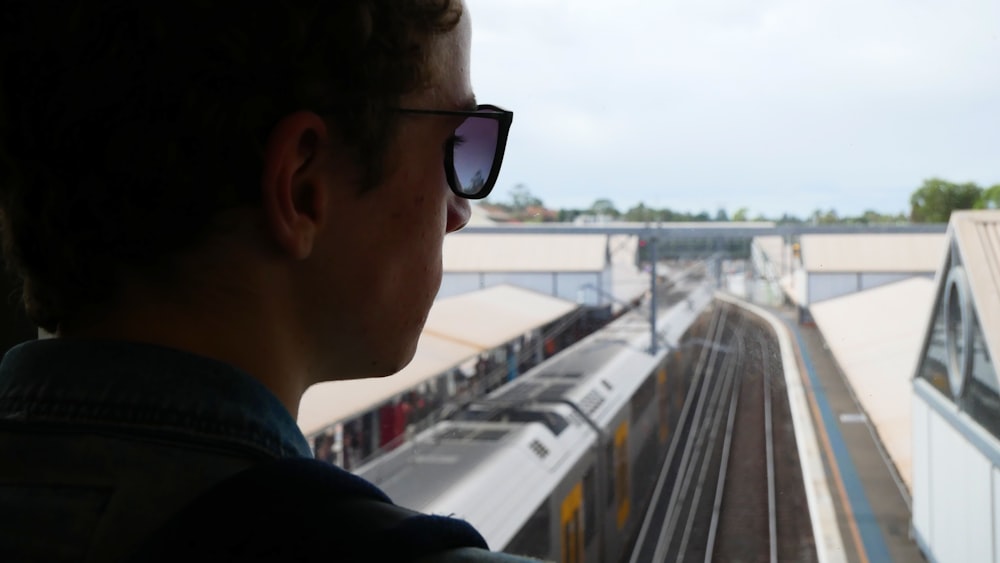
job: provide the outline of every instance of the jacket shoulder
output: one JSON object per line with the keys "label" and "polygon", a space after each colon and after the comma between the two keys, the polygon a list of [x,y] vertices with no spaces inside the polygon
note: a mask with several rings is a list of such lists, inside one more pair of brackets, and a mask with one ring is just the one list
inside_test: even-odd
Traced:
{"label": "jacket shoulder", "polygon": [[510,554],[489,551],[481,548],[466,547],[464,548],[452,549],[417,559],[412,563],[539,563],[543,560]]}

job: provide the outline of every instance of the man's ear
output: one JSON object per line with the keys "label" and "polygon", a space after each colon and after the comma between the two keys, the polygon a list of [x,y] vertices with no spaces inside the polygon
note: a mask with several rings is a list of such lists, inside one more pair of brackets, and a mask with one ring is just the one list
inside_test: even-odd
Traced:
{"label": "man's ear", "polygon": [[324,185],[322,150],[330,145],[330,133],[325,121],[315,113],[302,111],[288,115],[278,122],[269,135],[263,157],[263,170],[261,178],[261,199],[269,231],[279,248],[295,259],[304,259],[312,253],[317,233],[327,219],[328,187]]}

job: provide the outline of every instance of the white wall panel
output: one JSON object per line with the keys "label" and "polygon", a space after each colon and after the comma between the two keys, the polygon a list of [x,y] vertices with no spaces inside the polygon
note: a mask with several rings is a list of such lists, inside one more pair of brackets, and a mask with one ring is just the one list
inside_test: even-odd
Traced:
{"label": "white wall panel", "polygon": [[941,563],[967,563],[992,561],[992,514],[991,463],[942,417],[932,411],[929,418],[930,440],[933,448],[930,472],[935,484],[931,492],[931,534],[927,541],[935,559]]}
{"label": "white wall panel", "polygon": [[961,479],[967,486],[966,492],[967,509],[961,513],[965,516],[965,532],[967,540],[967,549],[966,556],[962,561],[973,562],[980,561],[988,563],[993,561],[993,533],[992,464],[984,455],[969,442],[963,438],[961,443],[965,454],[963,458],[965,462]]}
{"label": "white wall panel", "polygon": [[603,305],[611,302],[611,298],[607,296],[614,296],[613,272],[612,268],[609,266],[602,271],[600,275],[603,290],[606,296],[604,299],[601,303]]}
{"label": "white wall panel", "polygon": [[450,297],[503,284],[507,284],[589,306],[607,305],[611,300],[606,296],[612,293],[612,285],[611,271],[608,269],[602,272],[525,272],[499,273],[447,272],[443,274],[441,286],[436,298]]}
{"label": "white wall panel", "polygon": [[589,272],[587,273],[558,273],[556,279],[557,297],[586,305],[598,305],[606,301],[600,292],[610,292],[610,287],[606,285],[601,285],[600,272]]}
{"label": "white wall panel", "polygon": [[522,288],[538,292],[546,295],[555,296],[553,289],[553,276],[552,272],[536,273],[491,273],[487,272],[483,276],[485,288],[503,284],[509,284]]}
{"label": "white wall panel", "polygon": [[791,278],[791,292],[793,300],[797,301],[797,305],[808,305],[809,296],[807,294],[808,286],[807,281],[809,276],[805,271],[800,268],[795,270]]}
{"label": "white wall panel", "polygon": [[928,426],[929,408],[922,398],[914,394],[912,400],[913,449],[912,454],[913,489],[912,494],[912,518],[914,527],[920,535],[928,542],[932,542],[931,515],[934,509],[931,503],[931,494],[934,484],[930,470],[930,463],[931,457],[934,453],[934,445],[931,441]]}
{"label": "white wall panel", "polygon": [[817,303],[829,299],[853,293],[858,291],[858,274],[854,273],[814,273],[812,272],[808,274],[808,293],[807,295],[809,304]]}
{"label": "white wall panel", "polygon": [[442,283],[436,298],[444,298],[462,294],[482,289],[480,286],[480,275],[477,273],[444,273],[442,277]]}
{"label": "white wall panel", "polygon": [[912,274],[906,273],[862,273],[861,278],[861,290],[870,289],[891,283],[904,280],[913,277]]}
{"label": "white wall panel", "polygon": [[993,521],[992,525],[993,543],[993,559],[994,563],[1000,562],[1000,470],[993,466],[992,473],[993,507]]}

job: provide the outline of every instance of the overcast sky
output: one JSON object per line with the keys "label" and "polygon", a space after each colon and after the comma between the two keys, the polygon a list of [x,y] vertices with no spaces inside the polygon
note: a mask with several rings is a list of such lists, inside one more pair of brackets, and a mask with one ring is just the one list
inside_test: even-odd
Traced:
{"label": "overcast sky", "polygon": [[751,213],[807,215],[817,208],[834,208],[844,215],[870,209],[889,213],[907,210],[909,194],[930,176],[989,185],[1000,183],[1000,0],[467,0],[473,22],[473,81],[480,103],[493,103],[516,112],[495,200],[506,200],[509,188],[521,182],[551,207],[588,207],[596,198],[609,197],[622,211],[638,202],[685,211],[749,208]]}

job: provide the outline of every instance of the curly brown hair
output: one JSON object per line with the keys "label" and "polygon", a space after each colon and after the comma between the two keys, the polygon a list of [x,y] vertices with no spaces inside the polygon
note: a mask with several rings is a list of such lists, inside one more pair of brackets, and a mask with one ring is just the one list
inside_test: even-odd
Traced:
{"label": "curly brown hair", "polygon": [[302,108],[323,113],[357,150],[365,175],[362,190],[378,183],[384,151],[395,124],[393,108],[401,96],[424,85],[428,42],[432,36],[452,29],[461,17],[461,4],[452,0],[291,0],[253,4],[219,0],[175,0],[169,3],[122,0],[65,2],[18,0],[4,3],[0,32],[0,217],[7,265],[23,280],[23,298],[30,320],[50,332],[116,295],[123,272],[148,272],[204,239],[221,211],[258,203],[263,146],[272,127],[283,117]]}

